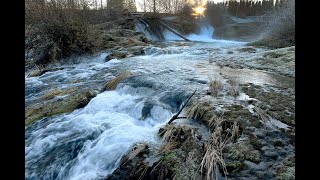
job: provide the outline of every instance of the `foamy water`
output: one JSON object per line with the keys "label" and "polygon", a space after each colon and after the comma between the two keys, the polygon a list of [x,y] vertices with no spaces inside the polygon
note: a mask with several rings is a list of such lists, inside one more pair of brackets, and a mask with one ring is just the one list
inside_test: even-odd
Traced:
{"label": "foamy water", "polygon": [[[158,129],[165,121],[171,117],[172,113],[168,110],[156,105],[151,108],[149,117],[145,120],[141,120],[144,103],[140,96],[133,96],[129,94],[124,94],[113,91],[109,91],[100,94],[93,98],[85,108],[77,110],[65,116],[60,116],[50,119],[49,124],[38,124],[37,130],[32,132],[26,141],[26,175],[27,179],[39,178],[43,179],[96,179],[104,177],[113,172],[118,165],[121,158],[129,149],[133,145],[138,142],[145,142],[149,144],[157,144],[159,141],[157,134]],[[36,166],[40,167],[42,173],[36,171],[31,173]],[[43,158],[51,159],[51,161],[42,161]]]}
{"label": "foamy water", "polygon": [[[211,26],[203,26],[200,31],[199,34],[192,34],[186,35],[187,38],[192,41],[212,42],[215,40],[212,38],[214,30],[215,29]],[[165,39],[169,41],[178,40],[183,40],[183,39],[173,33],[169,31],[165,31],[164,34]]]}

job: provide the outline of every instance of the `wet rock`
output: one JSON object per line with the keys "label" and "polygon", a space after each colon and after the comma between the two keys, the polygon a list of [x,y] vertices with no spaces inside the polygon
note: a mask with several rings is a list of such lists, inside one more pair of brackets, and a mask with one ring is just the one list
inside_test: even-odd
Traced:
{"label": "wet rock", "polygon": [[146,47],[144,46],[134,46],[126,49],[131,53],[131,54],[136,56],[140,55],[144,55],[145,53],[144,48]]}
{"label": "wet rock", "polygon": [[151,167],[146,160],[146,156],[150,153],[150,149],[147,145],[142,143],[137,143],[139,144],[134,145],[128,153],[121,158],[120,162],[120,166],[110,175],[106,178],[107,180],[118,179],[128,180],[131,179],[137,179],[141,178],[143,179],[147,179],[147,178],[144,173],[148,171],[150,171]]}
{"label": "wet rock", "polygon": [[126,58],[128,54],[127,52],[123,51],[113,51],[112,53],[106,56],[105,61],[106,62],[112,59],[119,59]]}
{"label": "wet rock", "polygon": [[[96,96],[96,93],[93,91],[86,91],[84,92],[72,92],[62,101],[58,99],[54,99],[49,101],[49,102],[46,101],[35,104],[29,105],[31,106],[26,107],[25,116],[25,125],[27,126],[42,118],[64,113],[71,112],[76,109],[81,108],[87,105],[92,98]],[[69,92],[62,92],[60,94],[66,94]]]}
{"label": "wet rock", "polygon": [[251,47],[247,47],[239,49],[239,52],[244,52],[255,53],[256,51],[257,50]]}
{"label": "wet rock", "polygon": [[232,144],[227,146],[224,155],[228,158],[234,160],[242,161],[244,160],[248,160],[250,161],[259,163],[261,160],[261,156],[259,151],[254,149],[252,145],[250,143],[242,141]]}
{"label": "wet rock", "polygon": [[130,46],[135,45],[145,45],[145,43],[138,40],[134,38],[129,37],[128,40],[128,45],[132,45]]}
{"label": "wet rock", "polygon": [[281,172],[277,174],[275,179],[278,180],[295,180],[295,167],[290,167],[286,168],[284,170],[280,171]]}
{"label": "wet rock", "polygon": [[282,141],[278,140],[276,140],[273,145],[276,146],[283,147],[284,145],[284,143]]}
{"label": "wet rock", "polygon": [[258,164],[255,163],[250,161],[244,161],[244,162],[250,169],[259,170],[266,170],[267,168],[266,164],[263,162],[261,162]]}
{"label": "wet rock", "polygon": [[290,126],[294,126],[295,122],[295,107],[293,103],[291,102],[294,102],[294,93],[289,89],[282,89],[274,88],[275,90],[270,89],[272,88],[265,87],[263,88],[255,86],[251,84],[247,84],[249,85],[242,86],[242,91],[251,97],[258,99],[268,112],[267,113],[272,117]]}
{"label": "wet rock", "polygon": [[285,158],[281,160],[283,161],[279,161],[273,164],[272,168],[276,170],[277,174],[278,175],[287,171],[287,169],[293,167],[294,169],[295,165],[295,155],[293,154],[289,155]]}
{"label": "wet rock", "polygon": [[264,139],[262,138],[266,137],[266,133],[263,131],[257,131],[256,133],[255,131],[255,136],[261,139]]}
{"label": "wet rock", "polygon": [[276,159],[278,156],[278,152],[270,151],[268,151],[264,153],[264,157],[265,156],[269,158]]}
{"label": "wet rock", "polygon": [[169,124],[171,125],[166,125],[159,130],[159,134],[164,138],[165,142],[175,143],[176,145],[174,149],[168,149],[169,145],[165,144],[162,146],[162,150],[165,154],[160,162],[160,166],[158,172],[164,171],[160,169],[166,169],[166,176],[171,178],[174,176],[178,179],[191,179],[195,177],[200,177],[198,170],[202,157],[201,147],[199,145],[198,140],[195,136],[197,130],[188,125],[177,125]]}
{"label": "wet rock", "polygon": [[42,69],[40,70],[36,69],[38,70],[33,70],[30,72],[29,72],[27,76],[29,77],[33,77],[40,76],[48,72],[60,70],[65,69],[63,68],[53,68],[49,69]]}
{"label": "wet rock", "polygon": [[34,77],[39,76],[43,74],[43,71],[39,70],[35,70],[31,71],[28,75],[28,77]]}
{"label": "wet rock", "polygon": [[[173,178],[186,180],[194,178],[201,179],[201,176],[199,172],[199,168],[202,156],[201,148],[197,142],[198,140],[194,136],[192,126],[184,125],[177,125],[172,124],[163,126],[159,129],[159,133],[164,139],[164,144],[160,147],[160,152],[150,151],[150,148],[144,148],[144,146],[133,148],[122,158],[120,167],[115,170],[107,179],[121,178],[124,179],[153,179],[158,180],[173,179]],[[157,156],[159,158],[150,158]]]}

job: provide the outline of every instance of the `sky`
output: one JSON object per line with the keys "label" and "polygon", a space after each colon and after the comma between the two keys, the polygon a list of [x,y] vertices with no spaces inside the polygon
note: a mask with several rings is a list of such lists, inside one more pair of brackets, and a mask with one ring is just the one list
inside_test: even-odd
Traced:
{"label": "sky", "polygon": [[[142,7],[140,7],[140,4],[143,4],[143,0],[136,0],[136,4],[138,12],[139,11],[143,11]],[[218,3],[218,2],[222,2],[225,0],[209,0],[207,1],[212,1]]]}

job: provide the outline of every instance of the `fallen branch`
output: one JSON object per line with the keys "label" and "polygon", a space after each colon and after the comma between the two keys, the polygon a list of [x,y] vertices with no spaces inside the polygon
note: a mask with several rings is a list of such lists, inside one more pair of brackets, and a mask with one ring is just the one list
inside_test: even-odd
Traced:
{"label": "fallen branch", "polygon": [[161,27],[163,27],[175,34],[180,37],[186,41],[191,42],[191,40],[190,40],[175,30],[173,29],[169,26],[163,22],[161,21],[159,21],[159,24],[163,26]]}
{"label": "fallen branch", "polygon": [[187,104],[193,95],[195,94],[196,90],[195,90],[187,100],[186,102],[181,108],[178,112],[179,113],[177,113],[173,116],[172,117],[169,121],[168,124],[171,124],[174,120],[184,118],[186,117],[178,117],[180,113],[181,113],[183,109]]}

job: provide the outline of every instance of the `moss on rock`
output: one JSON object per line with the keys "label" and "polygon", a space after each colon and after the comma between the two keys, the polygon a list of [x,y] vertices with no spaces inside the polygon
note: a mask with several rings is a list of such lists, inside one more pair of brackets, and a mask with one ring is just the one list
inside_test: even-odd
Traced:
{"label": "moss on rock", "polygon": [[62,101],[61,100],[57,100],[52,102],[44,102],[33,105],[26,108],[25,115],[25,126],[27,126],[43,118],[43,117],[47,117],[59,114],[71,112],[75,110],[76,109],[81,108],[88,104],[91,99],[96,96],[96,93],[91,91],[84,91],[86,92],[81,92],[70,94]]}
{"label": "moss on rock", "polygon": [[233,173],[235,173],[245,168],[246,166],[244,162],[238,161],[234,161],[230,162],[226,162],[226,167],[228,172]]}
{"label": "moss on rock", "polygon": [[226,149],[225,156],[230,159],[235,160],[242,161],[247,160],[258,163],[261,161],[261,156],[259,151],[254,149],[252,145],[251,144],[247,142],[242,141],[230,145],[226,147]]}

